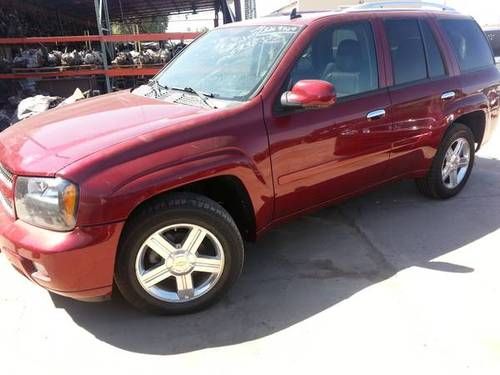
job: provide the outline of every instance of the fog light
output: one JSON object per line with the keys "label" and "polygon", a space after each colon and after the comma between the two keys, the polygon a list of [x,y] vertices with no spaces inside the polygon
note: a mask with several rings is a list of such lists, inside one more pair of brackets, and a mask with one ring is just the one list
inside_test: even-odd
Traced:
{"label": "fog light", "polygon": [[33,265],[35,269],[35,271],[31,276],[42,281],[48,282],[51,281],[51,280],[47,271],[43,265],[36,262],[33,262]]}

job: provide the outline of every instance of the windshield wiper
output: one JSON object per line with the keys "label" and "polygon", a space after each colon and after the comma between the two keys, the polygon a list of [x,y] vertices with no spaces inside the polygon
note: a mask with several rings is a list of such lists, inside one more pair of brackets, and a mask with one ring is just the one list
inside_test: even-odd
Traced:
{"label": "windshield wiper", "polygon": [[208,102],[208,98],[214,98],[216,94],[210,93],[203,93],[196,90],[190,87],[180,88],[174,87],[172,87],[168,89],[174,90],[181,91],[193,94],[199,97],[202,101],[205,104],[209,107],[213,109],[217,109],[216,105],[211,104]]}

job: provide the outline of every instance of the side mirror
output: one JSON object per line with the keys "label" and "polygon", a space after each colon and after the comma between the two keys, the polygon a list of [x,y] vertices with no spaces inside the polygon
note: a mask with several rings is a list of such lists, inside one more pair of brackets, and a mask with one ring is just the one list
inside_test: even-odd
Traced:
{"label": "side mirror", "polygon": [[317,109],[331,107],[336,101],[336,95],[334,85],[328,82],[321,80],[300,80],[293,86],[291,91],[284,92],[281,97],[281,104],[285,107],[289,107],[309,109]]}

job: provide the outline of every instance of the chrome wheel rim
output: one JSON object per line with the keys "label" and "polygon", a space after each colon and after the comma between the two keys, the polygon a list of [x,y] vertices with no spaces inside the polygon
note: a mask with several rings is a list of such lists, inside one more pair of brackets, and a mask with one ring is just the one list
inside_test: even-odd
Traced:
{"label": "chrome wheel rim", "polygon": [[225,260],[223,248],[220,242],[213,233],[198,225],[182,223],[164,227],[149,236],[139,249],[136,259],[135,269],[138,282],[145,291],[155,298],[163,301],[177,303],[187,302],[198,298],[206,293],[216,285],[222,274]]}
{"label": "chrome wheel rim", "polygon": [[442,165],[442,181],[445,186],[450,189],[456,188],[464,179],[469,168],[470,160],[470,145],[466,138],[458,138],[450,145],[445,155],[445,158]]}

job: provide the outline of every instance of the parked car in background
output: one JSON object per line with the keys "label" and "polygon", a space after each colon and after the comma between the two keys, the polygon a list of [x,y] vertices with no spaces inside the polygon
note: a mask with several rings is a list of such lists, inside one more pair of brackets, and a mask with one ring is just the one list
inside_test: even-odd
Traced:
{"label": "parked car in background", "polygon": [[497,65],[500,69],[500,27],[488,27],[484,29],[485,35],[486,35],[494,54]]}
{"label": "parked car in background", "polygon": [[489,140],[499,120],[500,77],[484,33],[473,19],[452,11],[372,9],[368,6],[346,11],[261,19],[219,27],[196,40],[165,67],[148,85],[87,100],[40,114],[14,125],[0,135],[0,249],[24,276],[50,291],[77,299],[93,300],[109,296],[115,287],[137,308],[163,314],[189,313],[203,308],[218,300],[239,277],[244,262],[244,240],[252,241],[277,224],[310,211],[358,195],[390,181],[412,178],[423,195],[442,200],[458,195],[470,177],[476,151]]}

